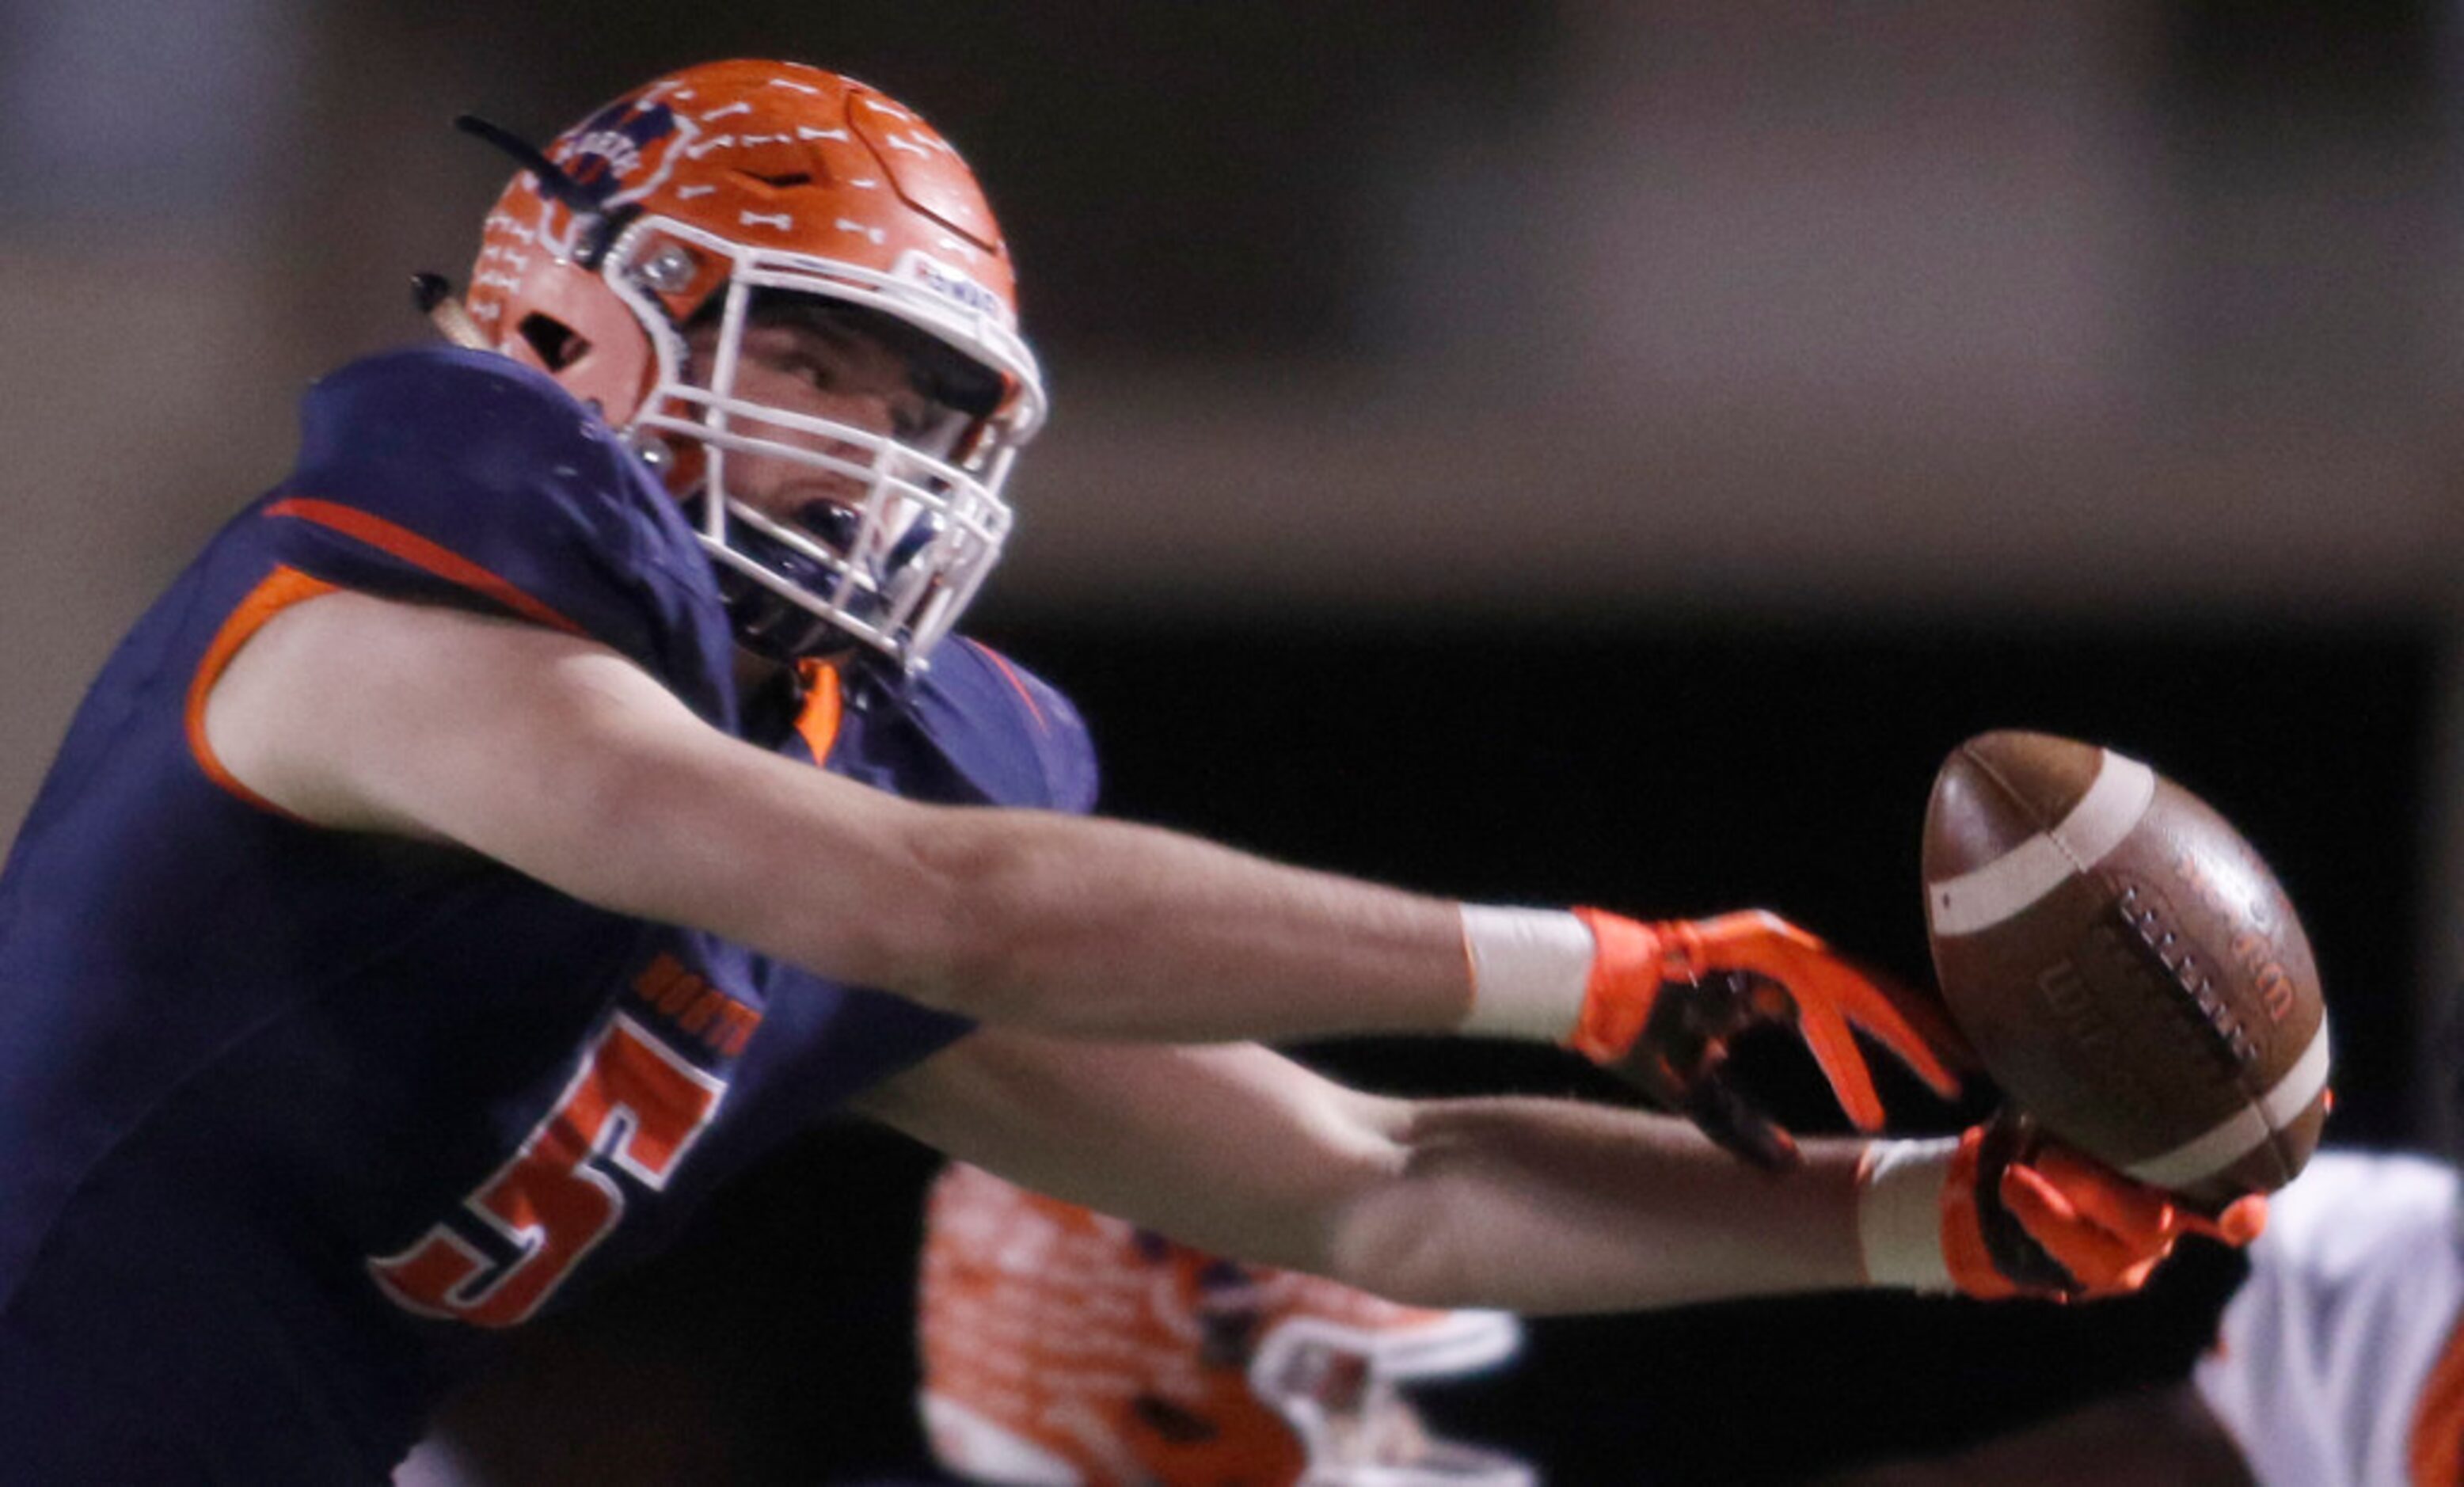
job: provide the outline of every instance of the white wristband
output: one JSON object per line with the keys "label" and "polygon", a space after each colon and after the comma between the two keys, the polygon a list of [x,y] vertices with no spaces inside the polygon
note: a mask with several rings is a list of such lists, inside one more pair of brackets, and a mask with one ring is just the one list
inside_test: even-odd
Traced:
{"label": "white wristband", "polygon": [[1461,905],[1463,934],[1472,983],[1472,1000],[1461,1031],[1467,1035],[1561,1042],[1572,1036],[1580,1017],[1595,952],[1594,939],[1588,927],[1571,911]]}
{"label": "white wristband", "polygon": [[1857,1222],[1864,1268],[1869,1284],[1941,1293],[1956,1289],[1943,1252],[1943,1194],[1949,1168],[1959,1147],[1959,1137],[1876,1141],[1868,1145],[1859,1165]]}

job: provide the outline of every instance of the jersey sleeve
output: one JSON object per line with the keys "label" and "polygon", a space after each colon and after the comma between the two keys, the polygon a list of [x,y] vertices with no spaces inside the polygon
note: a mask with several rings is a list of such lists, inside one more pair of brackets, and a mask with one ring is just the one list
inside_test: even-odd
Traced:
{"label": "jersey sleeve", "polygon": [[551,626],[599,641],[642,665],[709,720],[723,725],[732,701],[725,620],[707,563],[675,504],[597,418],[549,379],[495,355],[435,345],[386,353],[356,362],[316,383],[304,402],[301,453],[296,470],[254,509],[260,537],[277,562],[322,581],[390,599],[452,605]]}
{"label": "jersey sleeve", "polygon": [[2458,1314],[2464,1311],[2464,1210],[2453,1170],[2412,1157],[2322,1150],[2296,1182],[2272,1197],[2268,1229],[2251,1248],[2252,1270],[2228,1307],[2216,1345],[2195,1368],[2194,1385],[2210,1410],[2235,1439],[2256,1481],[2267,1484],[2453,1482],[2464,1435],[2464,1349],[2459,1349]]}

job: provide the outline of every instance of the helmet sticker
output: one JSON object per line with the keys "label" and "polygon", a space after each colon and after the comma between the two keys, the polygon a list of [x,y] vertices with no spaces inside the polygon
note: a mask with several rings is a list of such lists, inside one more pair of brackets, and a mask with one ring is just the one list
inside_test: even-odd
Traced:
{"label": "helmet sticker", "polygon": [[1011,316],[1007,302],[962,271],[920,252],[912,251],[902,255],[893,269],[893,275],[910,281],[975,314],[985,316],[1000,323],[1007,323]]}
{"label": "helmet sticker", "polygon": [[554,158],[576,183],[612,196],[619,183],[642,167],[644,151],[678,131],[678,117],[663,102],[629,98],[612,104],[570,133]]}

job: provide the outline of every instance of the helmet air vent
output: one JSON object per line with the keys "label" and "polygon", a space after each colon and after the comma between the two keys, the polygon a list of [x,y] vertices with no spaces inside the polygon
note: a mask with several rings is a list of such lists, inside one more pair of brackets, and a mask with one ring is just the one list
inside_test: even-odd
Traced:
{"label": "helmet air vent", "polygon": [[565,324],[542,313],[533,312],[520,321],[517,330],[550,373],[561,372],[589,352],[590,342]]}

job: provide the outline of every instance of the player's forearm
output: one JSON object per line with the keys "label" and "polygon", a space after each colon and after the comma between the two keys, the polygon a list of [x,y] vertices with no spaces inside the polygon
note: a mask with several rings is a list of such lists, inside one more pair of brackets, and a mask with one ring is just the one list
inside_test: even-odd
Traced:
{"label": "player's forearm", "polygon": [[1502,1306],[1529,1313],[1593,1311],[1857,1286],[1865,1282],[1853,1214],[1858,1142],[1809,1142],[1805,1167],[1783,1178],[1747,1168],[1677,1121],[1567,1102],[1478,1099],[1412,1104],[1397,1137],[1404,1156],[1394,1178],[1363,1188],[1329,1236],[1323,1266],[1337,1279],[1420,1304]]}
{"label": "player's forearm", "polygon": [[944,812],[916,841],[915,864],[928,917],[870,944],[880,985],[1002,1025],[1062,1034],[1183,1040],[1303,1037],[1360,1031],[1448,1031],[1461,1024],[1471,998],[1458,909],[1445,901],[1276,864],[1153,827],[1032,812]]}
{"label": "player's forearm", "polygon": [[1459,909],[1450,902],[1281,864],[1159,828],[1035,810],[919,806],[739,746],[690,750],[684,766],[652,760],[605,794],[628,802],[627,818],[648,840],[606,854],[609,861],[658,864],[609,893],[616,902],[711,929],[837,979],[872,986],[1003,1027],[1081,1037],[1177,1041],[1292,1038],[1372,1031],[1449,1031],[1462,1025],[1472,996]]}
{"label": "player's forearm", "polygon": [[579,794],[593,823],[578,844],[540,833],[562,861],[539,874],[604,904],[712,930],[838,980],[877,987],[991,1024],[1082,1037],[1187,1041],[1312,1037],[1351,1032],[1445,1031],[1461,1026],[1472,997],[1459,910],[1452,903],[1276,864],[1160,829],[1040,811],[919,806],[725,740],[687,735],[636,755],[603,748],[610,777]]}
{"label": "player's forearm", "polygon": [[1532,1099],[1409,1102],[1351,1091],[1257,1045],[1164,1047],[981,1032],[865,1096],[859,1107],[929,1144],[1024,1185],[1239,1258],[1320,1274],[1410,1303],[1501,1306],[1535,1312],[1600,1312],[1863,1283],[1851,1193],[1856,1143],[1810,1142],[1806,1168],[1783,1179],[1749,1169],[1676,1121],[1629,1109]]}

